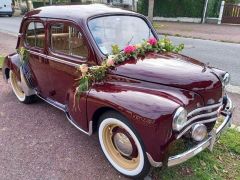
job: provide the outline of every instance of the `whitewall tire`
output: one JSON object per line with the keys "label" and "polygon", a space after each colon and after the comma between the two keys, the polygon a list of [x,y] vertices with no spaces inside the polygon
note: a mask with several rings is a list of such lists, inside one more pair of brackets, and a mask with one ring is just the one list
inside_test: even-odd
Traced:
{"label": "whitewall tire", "polygon": [[136,131],[128,121],[128,120],[119,114],[113,111],[110,111],[101,116],[99,125],[98,130],[98,134],[100,145],[105,156],[113,167],[119,172],[124,175],[133,178],[140,179],[145,177],[148,173],[150,169],[150,165],[149,163],[141,141]]}
{"label": "whitewall tire", "polygon": [[9,74],[10,83],[13,91],[19,101],[23,103],[28,104],[33,103],[35,101],[35,97],[34,95],[28,96],[26,96],[21,87],[20,83],[21,83],[18,79],[16,75],[13,71],[10,71]]}

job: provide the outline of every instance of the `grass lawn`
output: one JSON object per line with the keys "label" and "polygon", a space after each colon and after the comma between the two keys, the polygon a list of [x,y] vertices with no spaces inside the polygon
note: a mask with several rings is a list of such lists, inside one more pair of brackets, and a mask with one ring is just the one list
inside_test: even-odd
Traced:
{"label": "grass lawn", "polygon": [[2,64],[3,64],[4,57],[0,55],[0,70],[2,68]]}
{"label": "grass lawn", "polygon": [[215,145],[214,149],[212,153],[210,151],[206,150],[201,153],[195,157],[182,164],[171,168],[163,169],[157,169],[153,170],[153,179],[157,179],[166,180],[170,179],[189,180],[219,180],[223,179],[234,180],[240,180],[240,133],[233,129],[229,129],[228,131],[223,134],[220,139]]}

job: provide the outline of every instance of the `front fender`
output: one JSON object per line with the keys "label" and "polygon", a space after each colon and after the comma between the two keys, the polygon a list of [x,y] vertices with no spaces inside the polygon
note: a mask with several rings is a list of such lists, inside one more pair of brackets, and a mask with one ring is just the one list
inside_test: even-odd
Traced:
{"label": "front fender", "polygon": [[119,112],[126,117],[135,128],[138,132],[145,146],[146,151],[152,156],[155,161],[162,161],[164,156],[165,150],[168,143],[170,143],[173,134],[172,127],[172,121],[175,110],[180,106],[184,106],[188,103],[190,103],[188,97],[190,93],[183,90],[176,90],[173,94],[173,88],[167,87],[161,89],[158,87],[164,87],[159,85],[155,85],[151,83],[141,82],[109,82],[107,83],[99,84],[95,84],[91,90],[88,95],[87,102],[87,113],[88,119],[92,120],[95,112],[100,108],[104,107],[108,107],[114,109]]}

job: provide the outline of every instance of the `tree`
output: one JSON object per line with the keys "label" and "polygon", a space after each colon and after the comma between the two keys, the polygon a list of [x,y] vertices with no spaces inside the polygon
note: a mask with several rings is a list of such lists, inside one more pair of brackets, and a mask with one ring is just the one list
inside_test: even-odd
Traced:
{"label": "tree", "polygon": [[154,0],[148,0],[148,17],[151,22],[153,22],[153,18],[154,4]]}

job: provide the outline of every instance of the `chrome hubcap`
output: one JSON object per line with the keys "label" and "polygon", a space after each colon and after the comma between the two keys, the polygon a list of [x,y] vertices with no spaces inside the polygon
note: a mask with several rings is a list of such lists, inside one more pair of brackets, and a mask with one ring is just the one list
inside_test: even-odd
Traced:
{"label": "chrome hubcap", "polygon": [[116,133],[113,138],[114,144],[118,151],[123,155],[128,157],[131,156],[132,152],[133,154],[133,149],[132,144],[128,137],[125,134],[121,133]]}

